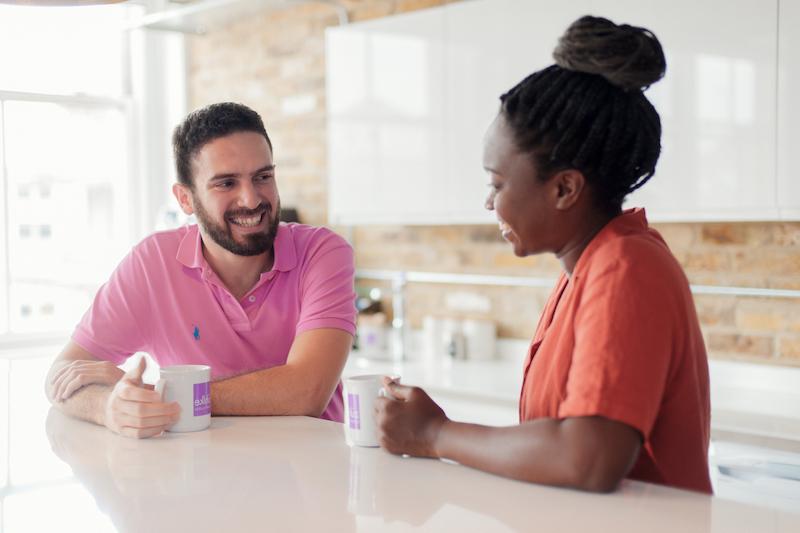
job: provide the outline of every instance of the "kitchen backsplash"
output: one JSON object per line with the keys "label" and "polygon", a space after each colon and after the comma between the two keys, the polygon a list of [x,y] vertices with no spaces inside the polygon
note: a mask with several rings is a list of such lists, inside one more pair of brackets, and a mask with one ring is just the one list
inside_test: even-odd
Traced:
{"label": "kitchen backsplash", "polygon": [[[297,206],[304,223],[325,224],[327,220],[324,29],[339,23],[334,8],[319,3],[274,10],[189,40],[189,101],[192,108],[227,99],[248,104],[262,114],[273,142],[283,205]],[[674,223],[657,225],[694,284],[771,288],[800,289],[800,223]],[[553,257],[516,258],[500,237],[496,226],[446,226],[438,227],[374,227],[336,228],[354,243],[358,268],[556,277],[560,264]],[[711,357],[800,366],[800,299],[696,295],[696,303]],[[410,284],[406,303],[411,327],[420,327],[425,315],[491,319],[497,323],[500,337],[528,338],[533,334],[541,307],[548,296],[548,289]],[[345,0],[351,21],[364,20],[449,3],[435,0]]]}
{"label": "kitchen backsplash", "polygon": [[[684,268],[692,284],[783,289],[800,289],[800,223],[672,223],[655,224]],[[395,269],[544,277],[556,277],[560,271],[559,263],[551,256],[540,256],[521,259],[514,256],[495,226],[448,226],[444,227],[358,227],[352,233],[360,269]],[[800,366],[800,299],[747,297],[697,294],[695,299],[710,356],[724,359],[738,359]],[[528,338],[532,334],[550,289],[410,284],[406,304],[412,327],[419,327],[425,315],[493,319],[497,324],[500,337]],[[488,300],[488,308],[480,302],[481,297]],[[466,297],[453,298],[460,293]]]}

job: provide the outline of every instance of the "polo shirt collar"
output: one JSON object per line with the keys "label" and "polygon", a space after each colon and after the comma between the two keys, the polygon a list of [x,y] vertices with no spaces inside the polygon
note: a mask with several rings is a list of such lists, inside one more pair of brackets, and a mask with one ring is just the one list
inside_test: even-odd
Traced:
{"label": "polo shirt collar", "polygon": [[179,245],[176,259],[186,267],[204,269],[207,264],[202,252],[202,241],[197,224],[187,225],[187,230]]}
{"label": "polo shirt collar", "polygon": [[274,251],[274,259],[273,266],[271,270],[276,271],[289,271],[295,268],[297,263],[296,247],[293,239],[293,233],[291,228],[288,224],[281,222],[279,226],[273,247]]}
{"label": "polo shirt collar", "polygon": [[[204,270],[208,265],[203,255],[202,238],[197,224],[188,225],[186,233],[179,244],[176,259],[186,267]],[[297,257],[291,228],[286,223],[280,223],[274,244],[274,261],[271,271],[289,271],[297,266]]]}

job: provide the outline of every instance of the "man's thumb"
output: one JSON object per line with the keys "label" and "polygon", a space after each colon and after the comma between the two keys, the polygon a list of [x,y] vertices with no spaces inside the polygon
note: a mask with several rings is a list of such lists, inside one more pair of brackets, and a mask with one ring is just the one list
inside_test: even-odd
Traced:
{"label": "man's thumb", "polygon": [[146,368],[147,364],[145,357],[140,357],[140,358],[136,365],[126,372],[124,379],[125,379],[139,385],[143,384],[142,383],[142,376]]}

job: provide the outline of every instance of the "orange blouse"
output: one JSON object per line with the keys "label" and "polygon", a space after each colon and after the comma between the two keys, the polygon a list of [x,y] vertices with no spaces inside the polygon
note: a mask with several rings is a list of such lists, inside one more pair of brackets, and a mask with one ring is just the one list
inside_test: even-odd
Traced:
{"label": "orange blouse", "polygon": [[520,402],[520,421],[544,417],[557,418],[600,416],[624,423],[638,430],[644,439],[640,454],[630,474],[630,478],[711,493],[707,455],[710,432],[709,382],[707,356],[688,282],[680,266],[659,234],[648,226],[643,208],[626,211],[607,224],[593,239],[582,253],[571,277],[562,275],[543,312],[526,360]]}

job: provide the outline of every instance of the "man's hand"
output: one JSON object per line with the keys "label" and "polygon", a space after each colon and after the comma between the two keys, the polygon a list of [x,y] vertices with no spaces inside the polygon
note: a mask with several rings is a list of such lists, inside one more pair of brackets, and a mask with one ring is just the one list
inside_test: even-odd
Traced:
{"label": "man's hand", "polygon": [[92,384],[99,384],[113,386],[123,377],[124,372],[114,364],[108,361],[99,361],[78,359],[70,362],[65,365],[52,377],[53,401],[63,402],[83,387]]}
{"label": "man's hand", "polygon": [[376,402],[375,415],[378,428],[378,439],[382,447],[394,454],[406,454],[423,457],[439,457],[436,447],[437,438],[442,427],[448,420],[442,409],[420,388],[403,386],[388,378],[384,378],[384,387],[389,393],[391,397],[378,398]]}
{"label": "man's hand", "polygon": [[177,402],[167,403],[163,402],[160,394],[144,385],[141,378],[146,366],[146,361],[143,357],[137,365],[124,375],[117,383],[111,391],[106,402],[103,421],[105,426],[120,435],[137,438],[145,438],[159,435],[178,420],[180,413],[180,408]]}

